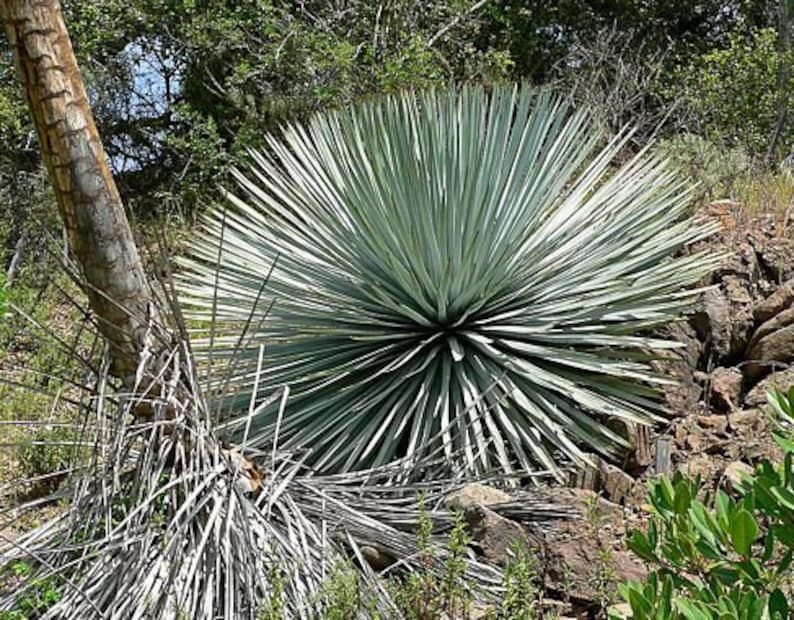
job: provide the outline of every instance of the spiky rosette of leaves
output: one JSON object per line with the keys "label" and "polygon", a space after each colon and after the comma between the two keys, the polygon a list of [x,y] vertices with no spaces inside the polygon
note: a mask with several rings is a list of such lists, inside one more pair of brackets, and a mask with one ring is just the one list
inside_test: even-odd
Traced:
{"label": "spiky rosette of leaves", "polygon": [[[306,126],[288,126],[281,137],[268,137],[268,152],[255,153],[249,173],[236,173],[245,197],[229,196],[230,206],[209,213],[184,265],[180,287],[195,319],[212,326],[211,337],[196,341],[196,349],[215,361],[235,365],[237,402],[246,409],[253,389],[265,394],[288,384],[292,393],[282,420],[274,407],[263,406],[253,418],[254,443],[271,441],[275,430],[284,447],[309,449],[307,461],[320,471],[358,469],[444,450],[451,465],[479,473],[491,470],[560,472],[559,462],[584,462],[588,450],[613,456],[625,442],[607,423],[611,418],[649,424],[663,414],[655,387],[666,381],[651,370],[647,352],[675,346],[644,335],[649,328],[675,319],[694,300],[691,288],[713,265],[716,257],[679,251],[713,230],[685,219],[689,190],[662,160],[645,150],[623,163],[615,162],[628,134],[605,141],[589,111],[573,109],[559,97],[525,87],[469,88],[456,92],[408,93],[317,116]],[[274,302],[264,322],[263,283],[267,276],[267,294]],[[254,373],[259,345],[264,343],[263,374]]]}

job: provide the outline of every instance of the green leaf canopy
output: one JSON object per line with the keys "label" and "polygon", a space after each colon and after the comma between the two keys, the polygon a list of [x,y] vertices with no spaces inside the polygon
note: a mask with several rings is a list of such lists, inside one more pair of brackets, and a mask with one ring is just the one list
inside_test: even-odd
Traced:
{"label": "green leaf canopy", "polygon": [[[713,230],[685,219],[689,191],[663,161],[646,151],[618,164],[627,134],[606,141],[588,110],[575,110],[560,97],[525,87],[469,88],[454,92],[407,93],[316,116],[307,126],[287,126],[282,137],[269,137],[267,153],[254,153],[251,170],[237,173],[243,197],[229,195],[230,206],[208,213],[182,265],[180,287],[191,317],[212,328],[212,337],[194,340],[196,350],[231,377],[215,372],[211,389],[227,394],[221,423],[242,433],[233,416],[251,413],[249,445],[269,445],[277,432],[280,447],[308,450],[307,461],[319,471],[348,471],[435,453],[444,455],[450,468],[479,474],[492,471],[561,473],[561,463],[583,463],[591,451],[613,457],[626,444],[609,420],[651,423],[663,414],[656,387],[666,381],[651,370],[648,352],[676,345],[644,336],[649,328],[674,320],[695,299],[691,287],[711,269],[718,257],[678,252]],[[291,395],[283,415],[264,399],[284,385]],[[262,302],[262,284],[269,274],[266,291],[273,308]]]}

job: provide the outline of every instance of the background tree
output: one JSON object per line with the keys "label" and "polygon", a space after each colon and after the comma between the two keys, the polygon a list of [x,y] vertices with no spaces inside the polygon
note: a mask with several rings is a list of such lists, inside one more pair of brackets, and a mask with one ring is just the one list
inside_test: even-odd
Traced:
{"label": "background tree", "polygon": [[86,292],[99,321],[100,330],[112,346],[115,372],[120,378],[133,375],[138,366],[138,357],[144,346],[143,335],[153,306],[150,288],[99,137],[58,1],[6,0],[0,3],[0,12],[17,68],[17,72],[37,133],[43,161],[46,165],[69,242],[85,279]]}

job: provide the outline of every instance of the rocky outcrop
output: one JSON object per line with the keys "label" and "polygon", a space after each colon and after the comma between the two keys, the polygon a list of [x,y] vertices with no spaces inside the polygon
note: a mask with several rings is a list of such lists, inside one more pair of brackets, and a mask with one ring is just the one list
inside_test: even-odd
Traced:
{"label": "rocky outcrop", "polygon": [[577,472],[571,484],[577,488],[589,490],[598,493],[604,498],[615,504],[622,504],[635,495],[637,488],[635,479],[621,468],[614,465],[595,455],[590,455],[590,459],[593,461],[594,467],[588,467]]}
{"label": "rocky outcrop", "polygon": [[[709,373],[708,395],[714,399],[713,405],[722,410],[730,409],[726,396],[734,407],[742,407],[737,400],[738,372],[743,374],[742,389],[749,392],[763,376],[774,370],[782,370],[794,361],[794,244],[791,239],[780,236],[775,222],[770,217],[761,217],[744,228],[725,231],[703,242],[697,249],[723,253],[727,257],[705,284],[711,287],[705,291],[690,321],[702,349],[701,357],[691,370]],[[683,341],[688,349],[694,346],[685,337]]]}
{"label": "rocky outcrop", "polygon": [[778,288],[775,292],[759,301],[753,308],[753,316],[756,324],[761,324],[767,321],[794,304],[794,280],[790,280]]}
{"label": "rocky outcrop", "polygon": [[[692,319],[692,324],[713,363],[720,365],[729,365],[743,354],[753,328],[753,308],[757,297],[764,288],[761,271],[755,249],[749,240],[745,239],[740,242],[727,246],[730,250],[720,268],[713,273],[709,283],[712,287],[705,292]],[[710,241],[709,251],[724,251],[727,247],[722,247],[721,238]]]}
{"label": "rocky outcrop", "polygon": [[573,602],[580,612],[598,601],[599,591],[608,590],[626,579],[643,579],[647,574],[646,566],[625,548],[625,539],[633,525],[622,508],[590,491],[580,490],[558,490],[554,499],[579,507],[583,519],[563,521],[552,525],[544,535],[546,577],[547,587],[556,592],[562,593]]}
{"label": "rocky outcrop", "polygon": [[[496,512],[498,506],[513,503],[516,499],[504,491],[480,484],[469,484],[443,502],[463,511],[472,548],[478,556],[492,564],[503,566],[512,558],[517,547],[521,547],[532,556],[533,565],[548,594],[558,600],[545,599],[544,606],[571,617],[587,617],[587,610],[595,608],[604,589],[613,589],[625,579],[642,579],[647,573],[646,568],[625,546],[625,539],[632,526],[621,507],[588,490],[565,488],[546,489],[538,491],[544,501],[571,507],[575,518],[552,520],[541,525],[520,523]],[[364,556],[373,565],[388,565],[390,558]]]}
{"label": "rocky outcrop", "polygon": [[674,445],[673,460],[675,469],[691,476],[699,476],[707,486],[714,486],[722,482],[733,482],[741,463],[751,468],[762,457],[779,458],[780,454],[779,448],[772,437],[770,418],[763,409],[742,409],[729,414],[709,414],[681,419],[676,422],[674,430]]}

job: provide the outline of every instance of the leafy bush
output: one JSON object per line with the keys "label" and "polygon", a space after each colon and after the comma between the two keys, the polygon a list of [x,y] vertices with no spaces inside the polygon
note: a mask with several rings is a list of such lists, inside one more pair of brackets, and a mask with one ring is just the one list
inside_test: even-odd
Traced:
{"label": "leafy bush", "polygon": [[[647,423],[663,415],[653,386],[666,382],[649,368],[647,350],[675,346],[636,333],[674,318],[692,302],[688,291],[721,257],[676,254],[683,246],[712,232],[710,225],[694,226],[682,219],[688,204],[688,188],[658,159],[645,151],[615,169],[612,161],[625,142],[625,135],[605,144],[588,111],[573,111],[557,97],[523,88],[499,87],[490,92],[474,86],[457,93],[408,93],[346,110],[316,116],[308,127],[289,127],[282,141],[270,137],[270,152],[256,155],[250,178],[236,173],[247,199],[231,197],[231,209],[209,212],[184,264],[181,286],[190,317],[230,331],[194,344],[199,353],[230,362],[232,408],[247,416],[256,374],[258,402],[286,384],[292,392],[282,420],[275,402],[255,409],[250,441],[261,446],[272,439],[277,424],[280,446],[311,450],[308,460],[317,470],[351,470],[444,451],[449,466],[475,471],[550,471],[561,476],[559,460],[585,463],[583,448],[614,457],[626,443],[605,421],[609,418]],[[266,288],[276,301],[266,322],[261,290],[272,268]],[[264,345],[263,373],[256,373],[260,344]],[[212,388],[224,387],[226,379],[216,377]],[[232,418],[226,428],[246,426]]]}
{"label": "leafy bush", "polygon": [[727,148],[699,135],[684,133],[661,142],[660,149],[684,175],[698,185],[695,205],[699,206],[705,201],[727,198],[738,199],[737,191],[741,180],[750,177],[755,172],[752,159],[746,151],[740,147]]}
{"label": "leafy bush", "polygon": [[[645,583],[629,582],[621,587],[622,594],[629,603],[635,620],[653,619],[662,620],[686,619],[787,620],[792,612],[789,602],[794,594],[794,572],[791,567],[794,550],[794,432],[782,425],[774,437],[785,453],[783,462],[776,465],[765,459],[757,465],[755,473],[742,482],[739,497],[735,499],[720,489],[712,498],[698,499],[701,488],[700,482],[677,474],[673,480],[662,478],[651,485],[650,500],[655,514],[645,532],[635,531],[629,545],[631,549],[655,568]],[[769,398],[786,425],[794,421],[794,387],[786,394],[774,393]]]}
{"label": "leafy bush", "polygon": [[43,426],[38,428],[30,429],[21,440],[18,449],[18,466],[21,477],[20,484],[20,490],[26,480],[30,480],[28,496],[38,497],[54,491],[65,476],[65,471],[74,458],[73,429],[60,426]]}
{"label": "leafy bush", "polygon": [[[683,109],[677,114],[688,121],[688,129],[730,146],[744,146],[754,153],[763,153],[769,145],[777,118],[778,94],[778,68],[777,31],[771,27],[747,34],[737,31],[733,33],[726,48],[713,50],[681,65],[670,74],[667,88],[670,99],[679,101]],[[790,146],[794,141],[794,124],[788,122],[788,132],[777,144]]]}

